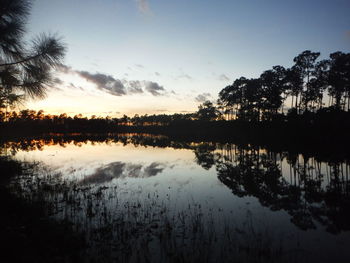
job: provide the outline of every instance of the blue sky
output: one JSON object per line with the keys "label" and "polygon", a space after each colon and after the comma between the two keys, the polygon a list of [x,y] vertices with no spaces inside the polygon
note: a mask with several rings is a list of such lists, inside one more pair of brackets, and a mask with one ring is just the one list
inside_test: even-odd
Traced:
{"label": "blue sky", "polygon": [[[43,109],[48,112],[58,113],[63,112],[103,115],[168,113],[194,111],[203,99],[215,100],[218,92],[227,85],[240,76],[257,77],[264,71],[275,65],[291,66],[293,57],[307,49],[321,52],[324,57],[335,51],[350,52],[350,0],[220,0],[175,0],[35,0],[28,25],[29,36],[33,36],[42,32],[58,33],[69,48],[65,59],[66,71],[56,73],[61,80],[45,100],[29,102],[26,106],[35,109]],[[110,76],[113,80],[105,88],[95,77]],[[137,86],[140,92],[134,92]]]}

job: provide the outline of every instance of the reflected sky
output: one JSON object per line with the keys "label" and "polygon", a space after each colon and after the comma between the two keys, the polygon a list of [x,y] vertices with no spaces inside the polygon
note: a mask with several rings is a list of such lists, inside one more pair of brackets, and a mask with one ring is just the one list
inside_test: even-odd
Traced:
{"label": "reflected sky", "polygon": [[[164,146],[159,147],[121,142],[117,140],[116,142],[96,142],[92,141],[57,144],[51,143],[33,151],[19,150],[14,156],[19,160],[38,161],[49,167],[49,171],[82,185],[111,186],[117,186],[124,199],[133,198],[144,199],[149,195],[155,195],[162,202],[167,202],[174,210],[183,208],[191,204],[198,204],[206,211],[213,211],[217,220],[223,220],[239,225],[245,224],[248,217],[256,228],[273,234],[274,236],[289,240],[291,247],[300,241],[304,249],[312,251],[324,251],[323,256],[327,256],[328,251],[336,251],[340,255],[346,255],[346,247],[350,242],[350,237],[347,224],[339,226],[339,220],[332,217],[332,205],[327,203],[334,187],[342,187],[344,194],[343,198],[347,198],[346,181],[348,177],[348,164],[332,165],[299,155],[284,156],[283,153],[274,153],[266,150],[253,148],[245,150],[230,144],[218,145],[211,143],[188,143],[178,148]],[[341,204],[333,209],[345,209]],[[336,225],[340,230],[333,230]],[[321,212],[318,216],[318,206]],[[249,185],[252,179],[253,185]]]}

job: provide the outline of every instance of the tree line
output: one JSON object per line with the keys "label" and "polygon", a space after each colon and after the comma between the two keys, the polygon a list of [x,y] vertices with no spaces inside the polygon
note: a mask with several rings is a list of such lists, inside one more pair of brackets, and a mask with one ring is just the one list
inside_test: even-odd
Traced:
{"label": "tree line", "polygon": [[[16,122],[34,120],[49,120],[56,123],[68,123],[74,121],[81,123],[86,122],[112,123],[124,126],[162,126],[184,121],[227,121],[238,120],[248,122],[262,122],[278,120],[288,121],[297,117],[312,121],[313,117],[322,118],[327,115],[347,116],[350,109],[350,53],[337,52],[330,54],[329,59],[318,60],[320,53],[306,50],[294,58],[294,64],[290,69],[282,66],[275,66],[271,69],[263,72],[259,78],[250,78],[240,77],[219,92],[217,103],[206,101],[201,104],[196,112],[184,114],[176,114],[140,115],[136,114],[132,117],[125,115],[119,118],[90,116],[90,118],[84,117],[80,114],[70,117],[65,113],[58,115],[45,115],[42,110],[37,112],[29,110],[23,110],[19,112],[8,112],[8,108],[17,100],[15,96],[11,102],[11,94],[7,97],[0,97],[0,122]],[[0,90],[7,91],[4,85]]]}
{"label": "tree line", "polygon": [[[318,60],[320,56],[320,52],[314,52],[306,50],[293,59],[294,65],[290,68],[285,68],[282,66],[274,66],[272,69],[264,71],[259,78],[254,78],[250,79],[243,77],[237,79],[230,85],[221,90],[219,94],[218,107],[227,120],[238,119],[250,121],[270,120],[281,114],[303,114],[309,112],[316,112],[326,107],[338,111],[349,111],[350,107],[350,53],[337,52],[330,54],[329,59]],[[289,98],[290,103],[289,108],[286,102]]]}
{"label": "tree line", "polygon": [[350,110],[350,53],[336,52],[330,54],[328,59],[320,59],[320,53],[306,50],[293,59],[294,64],[288,69],[281,66],[275,66],[265,71],[257,78],[250,78],[240,77],[219,92],[217,102],[206,101],[199,106],[197,112],[185,114],[136,115],[131,117],[125,115],[120,118],[104,118],[93,116],[89,119],[80,115],[69,117],[65,113],[58,115],[45,115],[43,111],[35,112],[28,110],[10,113],[10,109],[28,98],[42,98],[53,80],[52,71],[56,66],[61,65],[66,49],[58,36],[42,34],[32,40],[32,46],[28,46],[24,39],[26,21],[29,15],[32,1],[28,0],[2,0],[0,16],[0,123],[13,123],[22,123],[31,121],[61,124],[73,123],[80,124],[116,124],[120,126],[162,126],[193,121],[209,121],[238,120],[246,122],[261,122],[279,120],[285,121],[294,120],[300,118],[312,123],[316,119],[338,118],[347,121]]}

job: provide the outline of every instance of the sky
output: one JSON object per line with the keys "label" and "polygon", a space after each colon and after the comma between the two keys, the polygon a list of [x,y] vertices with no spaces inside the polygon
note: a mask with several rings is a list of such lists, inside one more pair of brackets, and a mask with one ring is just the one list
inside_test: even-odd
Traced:
{"label": "sky", "polygon": [[41,100],[29,100],[23,107],[55,114],[66,113],[73,115],[80,113],[86,116],[116,116],[140,114],[161,114],[184,113],[196,111],[199,104],[206,100],[216,101],[218,92],[237,78],[244,76],[248,78],[258,77],[264,71],[275,65],[290,67],[295,56],[305,50],[320,51],[323,58],[336,51],[350,52],[350,0],[179,0],[173,1],[165,0],[34,0],[27,27],[28,31],[28,39],[44,32],[59,35],[67,47],[67,53],[63,65],[55,70],[55,82],[49,90],[47,97]]}

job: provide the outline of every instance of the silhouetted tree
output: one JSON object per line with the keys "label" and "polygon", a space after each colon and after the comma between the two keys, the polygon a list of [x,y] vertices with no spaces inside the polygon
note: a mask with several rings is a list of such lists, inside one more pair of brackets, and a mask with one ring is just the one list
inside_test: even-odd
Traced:
{"label": "silhouetted tree", "polygon": [[214,120],[218,118],[219,117],[219,113],[215,106],[214,106],[212,102],[208,101],[206,101],[198,107],[198,110],[197,115],[199,120],[208,121]]}
{"label": "silhouetted tree", "polygon": [[45,94],[47,87],[51,82],[51,69],[60,63],[65,53],[65,48],[59,39],[55,36],[42,34],[32,40],[32,46],[29,48],[24,41],[25,26],[31,6],[31,1],[27,0],[1,0],[0,9],[0,106],[5,107],[10,106],[17,101],[24,95],[34,98],[42,98]]}
{"label": "silhouetted tree", "polygon": [[302,83],[300,87],[299,85],[300,90],[299,90],[301,97],[299,103],[299,109],[302,104],[304,110],[308,109],[307,108],[307,104],[309,103],[309,99],[304,99],[309,97],[305,96],[305,93],[308,89],[310,83],[310,79],[313,75],[313,69],[314,71],[316,65],[316,61],[320,54],[319,52],[311,52],[310,50],[306,50],[294,58],[295,65],[293,66],[301,79],[300,79]]}
{"label": "silhouetted tree", "polygon": [[[259,77],[262,85],[261,100],[260,104],[264,112],[265,119],[270,119],[272,115],[277,114],[278,111],[282,106],[285,99],[282,95],[286,88],[285,83],[285,69],[281,66],[276,66],[271,70],[266,71]],[[266,117],[266,112],[268,114]]]}
{"label": "silhouetted tree", "polygon": [[[345,95],[349,98],[350,74],[350,54],[345,54],[341,52],[337,52],[330,54],[330,65],[328,82],[329,86],[329,95],[335,98],[335,108],[339,110],[343,107],[345,109],[345,96],[342,101],[342,97]],[[349,109],[349,100],[347,108]]]}

